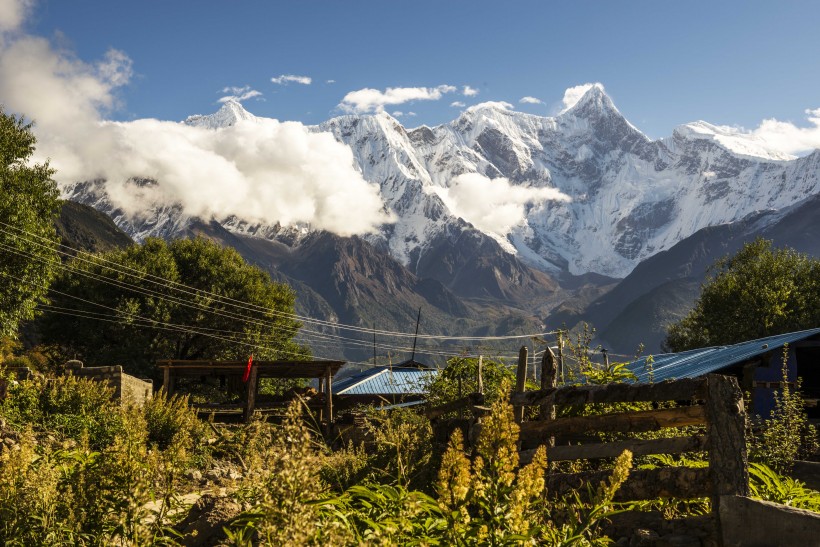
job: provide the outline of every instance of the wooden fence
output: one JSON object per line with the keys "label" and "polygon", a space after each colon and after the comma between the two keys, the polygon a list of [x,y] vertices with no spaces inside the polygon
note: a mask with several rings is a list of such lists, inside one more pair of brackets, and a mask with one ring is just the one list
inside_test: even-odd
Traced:
{"label": "wooden fence", "polygon": [[[735,378],[717,375],[647,384],[578,385],[555,387],[555,360],[548,351],[542,361],[541,390],[523,391],[526,372],[526,348],[522,348],[519,364],[517,389],[510,396],[520,426],[521,463],[530,461],[537,446],[547,445],[548,461],[591,460],[616,457],[627,448],[636,456],[693,452],[707,452],[708,467],[663,467],[633,470],[616,495],[617,501],[635,501],[662,498],[690,499],[708,497],[712,502],[712,521],[715,537],[719,537],[718,518],[721,496],[749,496],[748,465],[745,440],[745,414],[742,394]],[[482,394],[474,393],[447,405],[429,409],[426,414],[433,420],[437,438],[444,441],[455,427],[467,430],[470,443],[474,443],[481,430],[481,417],[488,411]],[[576,473],[549,473],[547,477],[548,494],[557,496],[587,485],[596,486],[611,473],[605,470]],[[625,412],[557,417],[559,409],[568,406],[580,411],[584,405],[623,403],[665,403],[672,401],[680,404],[669,407]],[[660,438],[638,439],[629,435],[663,430],[669,433]],[[626,437],[612,442],[601,442],[596,433],[619,433]],[[700,433],[692,435],[676,434],[675,428],[701,426]],[[468,418],[442,419],[453,412],[470,413]],[[526,407],[538,407],[538,419],[524,420],[525,415],[536,415],[533,411],[525,412]],[[632,526],[639,526],[641,515],[632,515]],[[646,515],[647,519],[656,519],[658,515]]]}

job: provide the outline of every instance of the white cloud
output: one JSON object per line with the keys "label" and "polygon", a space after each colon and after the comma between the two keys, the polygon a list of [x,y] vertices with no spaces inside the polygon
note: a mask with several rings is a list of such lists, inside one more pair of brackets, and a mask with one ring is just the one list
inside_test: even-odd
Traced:
{"label": "white cloud", "polygon": [[232,100],[242,103],[241,102],[252,98],[261,97],[263,94],[257,90],[250,88],[250,86],[244,86],[240,87],[236,86],[229,86],[222,89],[221,93],[228,93],[217,101],[223,103]]}
{"label": "white cloud", "polygon": [[326,82],[327,84],[331,84],[336,83],[336,80],[333,79],[330,79],[326,80]]}
{"label": "white cloud", "polygon": [[513,107],[513,105],[507,102],[503,101],[487,101],[485,102],[479,103],[468,108],[468,111],[472,111],[485,108],[493,108],[503,110],[511,110]]}
{"label": "white cloud", "polygon": [[28,15],[33,5],[34,0],[0,0],[0,32],[16,31],[21,26]]}
{"label": "white cloud", "polygon": [[506,177],[492,179],[477,173],[466,173],[456,177],[449,188],[430,187],[429,191],[435,192],[442,200],[452,213],[471,223],[480,230],[504,236],[515,226],[524,222],[527,204],[554,200],[570,201],[568,196],[553,188],[537,188],[512,185]]}
{"label": "white cloud", "polygon": [[421,87],[399,88],[388,88],[384,91],[370,88],[366,88],[347,93],[338,106],[344,111],[357,113],[378,112],[383,111],[386,105],[396,105],[418,100],[440,100],[444,94],[455,92],[456,88],[450,85],[441,85],[433,88]]}
{"label": "white cloud", "polygon": [[418,114],[414,113],[416,112],[410,111],[405,114],[409,117],[414,117]]}
{"label": "white cloud", "polygon": [[475,88],[470,87],[469,85],[465,85],[463,88],[463,95],[469,97],[477,95],[479,92],[479,90]]}
{"label": "white cloud", "polygon": [[763,120],[759,126],[750,132],[751,135],[765,142],[767,146],[773,150],[787,154],[799,155],[820,148],[820,108],[805,110],[809,124],[809,127],[800,127],[790,122],[784,122],[772,118]]}
{"label": "white cloud", "polygon": [[271,80],[274,84],[283,85],[290,83],[295,83],[305,85],[310,85],[312,82],[312,78],[307,76],[293,75],[280,75],[280,76],[271,78]]}
{"label": "white cloud", "polygon": [[[0,34],[0,96],[8,112],[22,113],[36,121],[35,132],[38,139],[35,161],[51,160],[59,185],[102,178],[112,203],[132,215],[155,205],[179,204],[186,214],[219,219],[234,215],[252,222],[290,225],[303,223],[343,235],[368,232],[390,220],[379,195],[377,185],[366,182],[356,170],[351,149],[337,142],[330,133],[314,133],[301,123],[262,119],[243,121],[225,129],[215,130],[150,119],[127,122],[105,121],[104,114],[116,105],[116,90],[127,83],[131,73],[131,62],[126,55],[113,49],[99,63],[87,63],[53,46],[42,37]],[[136,187],[131,181],[136,177],[156,179],[157,185]]]}
{"label": "white cloud", "polygon": [[451,107],[462,108],[466,106],[467,105],[463,102],[459,101],[455,101],[450,104]]}
{"label": "white cloud", "polygon": [[519,101],[520,103],[529,104],[536,104],[540,105],[545,103],[539,99],[534,97],[528,96],[524,96],[526,97],[522,97]]}
{"label": "white cloud", "polygon": [[400,111],[394,111],[392,114],[392,116],[396,117],[400,117],[404,116],[404,112]]}
{"label": "white cloud", "polygon": [[586,92],[592,88],[598,86],[603,92],[604,88],[603,85],[599,83],[586,83],[566,89],[562,102],[562,111],[566,111],[576,104]]}

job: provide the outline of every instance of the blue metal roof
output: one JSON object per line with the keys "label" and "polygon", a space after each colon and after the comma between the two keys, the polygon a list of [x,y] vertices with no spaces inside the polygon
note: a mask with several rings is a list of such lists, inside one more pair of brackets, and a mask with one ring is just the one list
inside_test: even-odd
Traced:
{"label": "blue metal roof", "polygon": [[425,369],[393,367],[379,366],[359,374],[334,383],[332,387],[333,393],[339,395],[421,395],[425,393],[425,387],[431,376],[438,373],[438,369]]}
{"label": "blue metal roof", "polygon": [[[783,334],[727,346],[721,346],[698,349],[677,353],[663,354],[652,356],[653,360],[651,376],[654,382],[669,379],[692,378],[711,373],[732,365],[737,364],[779,348],[820,334],[820,328]],[[628,367],[638,378],[639,383],[650,381],[650,372],[646,366],[647,356],[630,363]]]}

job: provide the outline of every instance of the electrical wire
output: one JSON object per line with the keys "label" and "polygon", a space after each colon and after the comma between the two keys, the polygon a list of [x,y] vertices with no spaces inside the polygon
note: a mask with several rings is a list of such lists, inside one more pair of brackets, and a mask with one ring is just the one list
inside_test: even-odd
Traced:
{"label": "electrical wire", "polygon": [[[282,316],[304,322],[369,334],[374,333],[389,336],[444,340],[476,341],[485,340],[511,340],[545,336],[558,333],[556,331],[519,335],[491,336],[460,336],[415,334],[407,332],[370,329],[353,325],[330,322],[313,318],[268,309],[257,305],[210,292],[134,269],[93,254],[62,244],[56,244],[60,247],[74,251],[74,255],[64,251],[56,251],[62,254],[88,263],[97,264],[96,262],[83,258],[79,255],[88,255],[101,262],[113,264],[110,269],[144,280],[148,279],[152,283],[195,296],[202,294],[223,300],[245,310],[252,308],[269,313]],[[4,222],[0,220],[0,225],[51,243],[48,239]],[[28,242],[43,247],[51,248],[51,244],[42,244],[10,232],[0,227],[0,231]],[[129,272],[136,272],[138,275]],[[183,287],[178,289],[173,287]]]}

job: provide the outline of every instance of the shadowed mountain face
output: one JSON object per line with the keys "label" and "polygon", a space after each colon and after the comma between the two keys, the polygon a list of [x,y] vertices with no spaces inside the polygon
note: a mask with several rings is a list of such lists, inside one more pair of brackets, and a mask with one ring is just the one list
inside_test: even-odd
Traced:
{"label": "shadowed mountain face", "polygon": [[702,229],[669,249],[646,260],[637,267],[612,290],[580,310],[554,315],[551,320],[573,325],[579,321],[586,321],[598,327],[600,337],[605,346],[624,354],[634,351],[640,343],[644,343],[648,352],[657,353],[665,336],[666,326],[678,320],[687,313],[700,293],[700,285],[707,277],[709,267],[718,259],[735,253],[745,244],[759,237],[773,240],[776,247],[790,247],[811,256],[820,257],[820,199],[816,196],[784,211],[760,213],[736,223]]}
{"label": "shadowed mountain face", "polygon": [[133,243],[132,239],[122,230],[105,214],[89,206],[70,201],[64,201],[61,206],[60,215],[54,223],[62,244],[73,249],[90,252],[103,252],[126,247]]}

